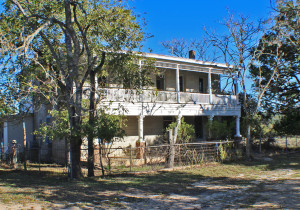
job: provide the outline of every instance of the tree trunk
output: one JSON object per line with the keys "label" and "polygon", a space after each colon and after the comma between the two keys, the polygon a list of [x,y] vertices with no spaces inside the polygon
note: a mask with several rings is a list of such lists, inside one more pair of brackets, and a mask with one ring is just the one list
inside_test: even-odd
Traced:
{"label": "tree trunk", "polygon": [[182,116],[180,115],[178,115],[177,119],[177,123],[173,133],[174,134],[173,137],[174,138],[173,143],[176,144],[178,135],[178,132],[181,125],[181,120]]}
{"label": "tree trunk", "polygon": [[74,179],[78,179],[80,178],[82,174],[81,173],[80,159],[81,155],[81,149],[80,151],[81,145],[81,138],[77,136],[72,136],[74,137],[71,137],[70,147],[71,171],[71,178]]}
{"label": "tree trunk", "polygon": [[95,124],[95,73],[96,72],[92,71],[90,73],[90,89],[91,87],[90,93],[90,97],[89,116],[89,125],[92,129],[88,132],[88,176],[90,177],[94,176],[94,134],[92,130],[94,128]]}
{"label": "tree trunk", "polygon": [[65,140],[65,167],[68,167],[70,163],[70,147],[69,140],[66,136],[64,140]]}
{"label": "tree trunk", "polygon": [[26,146],[27,148],[26,135],[26,130],[25,117],[23,120],[23,133],[24,137],[23,139],[24,155],[24,171],[27,171],[27,150]]}
{"label": "tree trunk", "polygon": [[105,175],[105,172],[103,163],[102,150],[102,145],[103,145],[100,139],[98,140],[99,144],[99,156],[100,160],[99,158],[100,164],[100,165],[102,173],[102,177],[106,176]]}
{"label": "tree trunk", "polygon": [[251,157],[251,127],[249,123],[248,122],[247,129],[247,134],[245,135],[247,135],[246,139],[247,137],[246,144],[246,155],[249,160]]}
{"label": "tree trunk", "polygon": [[[1,147],[1,161],[4,161],[4,156],[5,158],[4,153],[4,148],[2,140],[0,143]],[[297,142],[297,141],[296,140],[296,142]],[[297,144],[296,145],[297,147]]]}
{"label": "tree trunk", "polygon": [[69,110],[70,130],[71,133],[70,138],[70,150],[71,172],[70,177],[76,179],[80,178],[82,174],[81,173],[80,159],[81,157],[81,146],[82,142],[80,133],[77,132],[80,131],[80,115],[74,110],[76,110],[74,106],[70,106],[68,112]]}

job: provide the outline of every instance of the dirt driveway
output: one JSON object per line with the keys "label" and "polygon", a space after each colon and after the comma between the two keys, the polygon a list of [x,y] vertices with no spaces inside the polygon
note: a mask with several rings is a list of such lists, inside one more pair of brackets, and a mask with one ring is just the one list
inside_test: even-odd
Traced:
{"label": "dirt driveway", "polygon": [[[215,163],[204,166],[172,171],[157,172],[150,174],[109,178],[78,181],[71,181],[59,180],[54,181],[32,179],[32,181],[24,182],[24,176],[10,175],[0,170],[0,209],[123,209],[208,209],[267,208],[300,209],[300,153],[294,153],[265,158],[263,157],[255,161],[226,164]],[[22,197],[13,197],[18,195]]]}
{"label": "dirt driveway", "polygon": [[[181,193],[165,195],[150,194],[143,191],[132,188],[128,193],[121,194],[119,198],[124,207],[132,209],[187,209],[199,209],[250,208],[272,208],[295,209],[300,209],[300,177],[294,178],[295,173],[290,169],[281,170],[276,170],[269,174],[258,176],[256,180],[241,180],[242,174],[236,179],[225,181],[222,179],[207,179],[192,183],[187,188],[188,190]],[[133,199],[136,202],[128,202]]]}

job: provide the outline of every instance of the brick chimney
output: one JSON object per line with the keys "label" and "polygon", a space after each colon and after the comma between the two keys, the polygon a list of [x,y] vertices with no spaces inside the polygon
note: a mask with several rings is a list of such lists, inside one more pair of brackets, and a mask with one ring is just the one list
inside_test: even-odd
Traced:
{"label": "brick chimney", "polygon": [[195,59],[195,51],[194,50],[190,50],[189,53],[189,59]]}

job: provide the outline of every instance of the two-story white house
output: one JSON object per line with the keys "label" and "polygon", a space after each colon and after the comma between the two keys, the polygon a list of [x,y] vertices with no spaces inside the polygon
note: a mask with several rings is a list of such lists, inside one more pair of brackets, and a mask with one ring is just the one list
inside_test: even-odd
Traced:
{"label": "two-story white house", "polygon": [[[104,97],[107,102],[101,103],[108,106],[110,114],[119,114],[120,112],[127,117],[127,126],[124,128],[126,132],[123,145],[135,145],[136,140],[145,141],[151,144],[160,140],[167,125],[177,117],[182,115],[187,123],[194,125],[196,140],[206,140],[208,136],[208,132],[206,128],[207,122],[215,117],[222,116],[233,116],[235,121],[236,129],[236,137],[240,137],[239,121],[241,112],[241,108],[239,104],[237,95],[224,95],[220,94],[220,77],[229,73],[233,69],[224,64],[198,61],[194,59],[194,51],[190,51],[190,59],[148,53],[144,53],[143,56],[155,59],[155,67],[160,69],[160,76],[152,76],[154,86],[142,91],[142,93],[138,93],[134,90],[123,89],[112,84],[107,84],[105,91],[106,96]],[[143,61],[139,60],[139,65],[143,65]],[[125,108],[125,111],[121,112],[120,107]]]}
{"label": "two-story white house", "polygon": [[[160,69],[160,76],[152,76],[154,86],[150,87],[140,92],[135,90],[122,88],[122,86],[107,82],[106,87],[100,91],[105,94],[100,106],[105,106],[108,113],[125,115],[127,119],[125,129],[126,135],[121,142],[116,142],[117,146],[126,146],[130,145],[135,146],[137,141],[146,142],[150,144],[160,143],[166,127],[179,116],[183,116],[187,123],[194,125],[196,141],[203,140],[207,140],[208,135],[207,126],[208,121],[220,116],[232,116],[236,126],[236,137],[241,137],[240,132],[240,122],[241,108],[239,104],[237,94],[233,95],[226,95],[220,94],[220,79],[222,75],[226,75],[234,69],[224,64],[199,61],[194,59],[194,52],[190,52],[190,58],[183,58],[147,53],[142,54],[147,58],[153,58],[155,61],[155,67]],[[32,132],[40,127],[41,124],[48,123],[50,117],[46,106],[42,106],[26,119],[26,125],[28,134],[27,142],[35,142]],[[14,139],[20,140],[19,144],[23,144],[23,129],[21,121],[16,124],[15,122],[4,122],[2,138],[2,146],[7,150],[11,140]],[[45,150],[45,157],[53,154],[55,160],[65,159],[65,155],[60,149],[64,150],[66,144],[62,141],[50,143],[52,152],[49,153],[47,141],[43,141],[45,145],[41,145]],[[139,65],[143,65],[143,60],[139,60]]]}

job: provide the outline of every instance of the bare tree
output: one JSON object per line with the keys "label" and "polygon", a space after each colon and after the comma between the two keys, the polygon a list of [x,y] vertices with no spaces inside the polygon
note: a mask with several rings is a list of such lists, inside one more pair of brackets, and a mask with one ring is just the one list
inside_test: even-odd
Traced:
{"label": "bare tree", "polygon": [[[250,159],[251,153],[251,121],[259,111],[263,95],[269,87],[270,83],[276,76],[280,65],[280,57],[282,56],[278,49],[272,52],[264,51],[266,47],[273,44],[276,40],[269,41],[265,36],[260,36],[264,34],[262,21],[255,22],[250,20],[250,18],[239,14],[237,18],[233,15],[229,15],[222,24],[227,28],[227,34],[221,35],[206,30],[210,42],[217,47],[222,56],[223,59],[226,64],[235,66],[235,69],[229,69],[231,78],[236,77],[239,81],[242,88],[242,95],[243,107],[246,117],[246,154]],[[252,66],[256,64],[259,75],[262,75],[263,67],[260,62],[261,57],[266,54],[268,54],[274,58],[276,62],[271,70],[272,71],[267,81],[263,83],[261,77],[255,80],[256,86],[253,93],[256,97],[256,102],[255,107],[249,105],[249,100],[248,96],[251,92],[249,76],[249,71]]]}
{"label": "bare tree", "polygon": [[192,50],[196,51],[196,58],[197,60],[214,62],[218,60],[219,57],[218,57],[216,49],[212,46],[212,44],[208,41],[206,37],[201,38],[203,39],[193,39],[189,41],[182,38],[174,38],[168,41],[164,41],[160,44],[166,49],[167,49],[169,54],[179,57],[187,58],[189,55],[189,51]]}
{"label": "bare tree", "polygon": [[189,49],[188,44],[186,40],[182,38],[173,38],[173,39],[169,41],[165,41],[161,42],[161,44],[164,48],[168,50],[168,52],[172,55],[174,55],[178,57],[183,57],[183,58],[188,56],[188,51]]}

